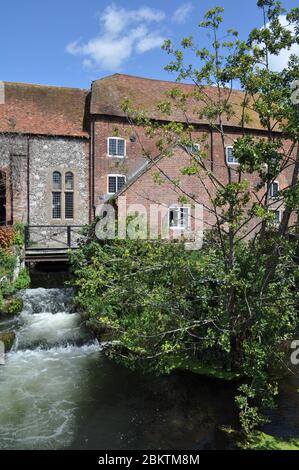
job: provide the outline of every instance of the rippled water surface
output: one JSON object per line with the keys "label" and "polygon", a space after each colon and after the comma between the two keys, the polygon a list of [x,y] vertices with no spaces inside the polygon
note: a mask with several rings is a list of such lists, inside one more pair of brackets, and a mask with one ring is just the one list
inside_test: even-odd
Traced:
{"label": "rippled water surface", "polygon": [[26,290],[23,295],[24,309],[18,320],[2,322],[2,328],[16,330],[17,336],[13,349],[7,356],[6,365],[0,368],[0,449],[65,449],[69,448],[88,449],[189,448],[197,446],[207,448],[224,445],[217,429],[218,424],[231,422],[234,416],[232,400],[232,390],[213,382],[207,382],[191,376],[182,377],[178,375],[166,378],[145,377],[127,370],[105,359],[100,345],[84,328],[79,314],[75,312],[72,303],[72,291],[68,289],[49,289],[40,288]]}
{"label": "rippled water surface", "polygon": [[[200,449],[214,449],[227,447],[227,443],[218,428],[222,425],[236,425],[236,415],[233,398],[234,394],[233,386],[189,375],[177,375],[161,378],[143,376],[128,370],[111,362],[104,357],[101,346],[84,327],[80,316],[74,309],[72,301],[73,292],[69,289],[50,289],[38,288],[26,290],[23,294],[24,309],[20,316],[14,319],[4,320],[0,323],[0,330],[14,330],[18,334],[13,348],[6,358],[6,364],[0,368],[0,449]],[[290,415],[295,413],[298,418],[298,399],[292,410],[291,404],[284,405],[283,396],[280,408],[281,416],[274,414],[273,429],[279,428],[279,422],[288,427],[282,417],[289,417],[288,429],[290,429]],[[292,417],[295,429],[299,421]]]}

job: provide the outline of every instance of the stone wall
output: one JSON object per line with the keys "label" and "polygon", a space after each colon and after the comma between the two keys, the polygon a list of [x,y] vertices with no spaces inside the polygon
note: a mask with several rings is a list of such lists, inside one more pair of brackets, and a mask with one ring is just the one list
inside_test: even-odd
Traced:
{"label": "stone wall", "polygon": [[[7,223],[14,223],[19,221],[25,224],[28,219],[27,209],[28,205],[28,160],[29,162],[29,221],[31,225],[83,225],[89,222],[89,144],[87,139],[55,137],[0,135],[0,170],[5,172],[7,176],[7,192],[6,196],[7,206]],[[74,175],[74,219],[66,221],[64,218],[52,220],[52,171],[60,171],[63,177],[66,171],[71,171]]]}
{"label": "stone wall", "polygon": [[[44,137],[31,139],[30,146],[30,225],[64,224],[71,225],[83,225],[88,223],[89,215],[89,181],[88,144],[85,140],[79,139],[71,139]],[[52,220],[52,175],[54,171],[59,171],[63,178],[66,171],[71,171],[74,175],[74,219],[66,221],[63,217],[63,213],[61,219]]]}

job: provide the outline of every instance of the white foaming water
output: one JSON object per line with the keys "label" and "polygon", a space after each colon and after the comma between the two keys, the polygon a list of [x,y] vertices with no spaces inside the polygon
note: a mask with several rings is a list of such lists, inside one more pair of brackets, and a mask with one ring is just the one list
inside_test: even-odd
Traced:
{"label": "white foaming water", "polygon": [[39,288],[37,289],[26,289],[22,297],[24,304],[24,308],[23,313],[29,313],[27,314],[38,313],[42,313],[49,312],[53,313],[62,312],[67,312],[71,311],[72,307],[73,289],[49,289]]}
{"label": "white foaming water", "polygon": [[81,345],[87,342],[91,339],[90,333],[82,326],[82,321],[79,313],[71,313],[72,305],[72,295],[73,293],[71,289],[43,289],[27,289],[23,295],[24,309],[20,317],[21,327],[17,333],[16,349],[31,349],[37,347],[49,348],[51,346],[56,346],[66,344]]}
{"label": "white foaming water", "polygon": [[[17,340],[14,350],[6,356],[6,365],[0,368],[0,449],[55,449],[64,448],[71,444],[76,424],[76,413],[85,395],[85,383],[88,382],[89,365],[98,359],[100,347],[97,341],[90,342],[90,337],[80,325],[80,316],[76,313],[66,313],[71,309],[72,291],[63,289],[38,289],[24,291],[24,309],[20,318],[21,325],[17,333]],[[79,346],[75,345],[89,340],[89,344]]]}
{"label": "white foaming water", "polygon": [[48,347],[63,344],[82,344],[88,340],[90,336],[81,326],[82,322],[79,313],[69,313],[61,312],[54,314],[48,312],[40,314],[31,314],[33,315],[24,314],[20,317],[23,324],[17,334],[17,349],[24,349],[36,347]]}

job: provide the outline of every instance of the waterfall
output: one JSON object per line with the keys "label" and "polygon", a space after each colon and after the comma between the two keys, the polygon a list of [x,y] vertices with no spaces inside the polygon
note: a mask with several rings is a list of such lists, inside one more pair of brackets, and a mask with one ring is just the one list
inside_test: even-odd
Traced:
{"label": "waterfall", "polygon": [[84,395],[90,364],[98,360],[100,348],[98,343],[84,327],[80,316],[74,309],[72,301],[73,293],[71,289],[40,289],[25,289],[23,296],[24,308],[18,319],[16,331],[16,342],[11,352],[6,355],[6,364],[0,368],[0,449],[55,449],[64,448],[71,444],[76,427],[76,414]]}

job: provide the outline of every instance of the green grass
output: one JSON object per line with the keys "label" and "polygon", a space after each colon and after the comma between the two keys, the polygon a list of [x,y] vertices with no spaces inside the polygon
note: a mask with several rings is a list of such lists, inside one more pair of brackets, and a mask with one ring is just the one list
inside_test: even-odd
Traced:
{"label": "green grass", "polygon": [[299,439],[292,439],[288,441],[283,441],[283,440],[270,435],[266,434],[262,432],[258,432],[251,438],[250,442],[246,448],[254,450],[295,450],[299,451]]}

